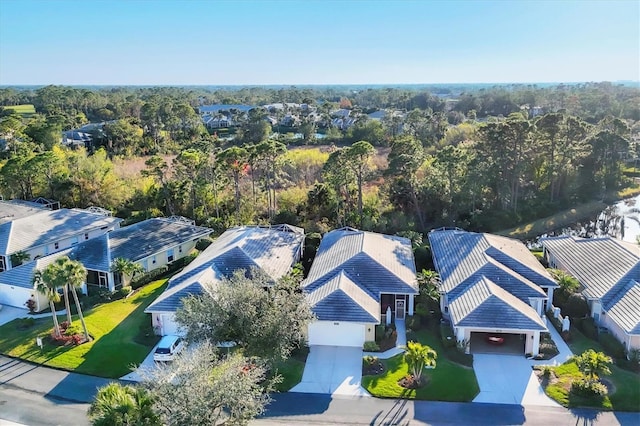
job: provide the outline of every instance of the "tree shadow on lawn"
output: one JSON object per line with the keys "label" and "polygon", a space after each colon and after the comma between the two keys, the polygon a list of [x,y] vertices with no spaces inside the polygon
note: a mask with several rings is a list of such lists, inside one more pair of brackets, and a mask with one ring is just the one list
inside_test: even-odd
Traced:
{"label": "tree shadow on lawn", "polygon": [[[78,373],[117,379],[129,373],[143,361],[153,347],[153,343],[157,343],[157,339],[149,340],[139,335],[148,331],[147,322],[151,322],[151,316],[144,313],[144,309],[163,291],[166,286],[162,285],[148,295],[140,294],[134,296],[133,303],[142,298],[142,302],[114,328],[95,342],[91,348],[84,356],[84,360],[74,371]],[[139,343],[140,341],[149,342],[149,346]]]}
{"label": "tree shadow on lawn", "polygon": [[[50,360],[72,349],[74,345],[59,345],[52,343],[50,337],[53,330],[53,322],[51,317],[37,319],[33,326],[26,328],[20,328],[20,319],[13,320],[2,327],[6,330],[11,330],[2,336],[2,343],[3,351],[9,356],[16,356],[23,360],[40,364],[45,364]],[[23,352],[11,354],[11,350],[22,346],[29,346]],[[39,336],[42,340],[43,345],[42,349],[37,346],[36,340]],[[58,318],[59,323],[66,321],[66,315],[59,315]]]}

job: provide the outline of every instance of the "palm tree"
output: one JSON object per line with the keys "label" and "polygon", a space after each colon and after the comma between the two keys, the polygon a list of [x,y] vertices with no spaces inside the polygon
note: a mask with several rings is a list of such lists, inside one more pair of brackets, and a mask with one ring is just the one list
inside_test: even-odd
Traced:
{"label": "palm tree", "polygon": [[60,302],[60,296],[57,290],[58,287],[50,274],[46,274],[40,271],[36,271],[34,275],[33,282],[38,292],[46,296],[49,302],[51,312],[52,312],[54,327],[54,333],[57,338],[61,336],[60,328],[58,323],[56,311],[54,303]]}
{"label": "palm tree", "polygon": [[22,265],[25,261],[29,261],[31,258],[30,254],[24,251],[19,251],[10,255],[10,259],[12,267],[16,267]]}
{"label": "palm tree", "polygon": [[109,426],[116,425],[127,426],[140,425],[153,426],[162,424],[159,415],[154,412],[153,407],[153,400],[151,396],[145,389],[128,385],[122,385],[118,383],[111,383],[98,390],[97,394],[88,411],[91,423],[95,426]]}
{"label": "palm tree", "polygon": [[590,383],[596,382],[601,375],[611,375],[610,366],[613,359],[602,352],[596,352],[591,348],[580,355],[576,355],[572,357],[578,368],[584,375]]}
{"label": "palm tree", "polygon": [[[83,265],[80,262],[72,260],[66,256],[57,259],[54,264],[58,269],[61,276],[61,280],[65,283],[63,289],[70,287],[73,295],[76,308],[83,330],[86,341],[89,340],[89,336],[76,289],[82,286],[86,279],[87,272]],[[67,306],[68,317],[70,318],[69,309]],[[68,324],[72,324],[70,320]]]}
{"label": "palm tree", "polygon": [[440,278],[438,273],[432,270],[427,270],[423,269],[420,273],[419,272],[417,278],[419,285],[420,295],[431,301],[438,303],[440,299],[439,286],[440,282]]}
{"label": "palm tree", "polygon": [[421,380],[423,371],[425,367],[435,368],[437,356],[437,352],[427,345],[423,345],[417,342],[409,341],[407,347],[404,357],[405,362],[408,364],[413,376],[414,380],[419,383]]}
{"label": "palm tree", "polygon": [[117,258],[113,260],[111,267],[111,272],[121,274],[124,284],[122,285],[128,285],[131,280],[138,274],[144,272],[144,268],[139,264],[131,261],[131,260],[123,258]]}

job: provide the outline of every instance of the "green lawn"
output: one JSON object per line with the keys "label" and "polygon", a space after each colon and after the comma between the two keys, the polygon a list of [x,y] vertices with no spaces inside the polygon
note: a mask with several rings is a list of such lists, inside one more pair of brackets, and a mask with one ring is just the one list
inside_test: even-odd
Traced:
{"label": "green lawn", "polygon": [[[570,394],[569,392],[572,381],[582,376],[574,362],[568,361],[558,367],[552,368],[558,378],[557,382],[546,387],[545,393],[562,405],[570,407],[577,407],[582,406],[621,411],[640,411],[640,375],[620,368],[615,365],[611,367],[612,374],[603,378],[609,380],[615,387],[614,393],[601,399],[594,399],[580,398]],[[593,349],[597,351],[603,351],[602,346],[597,342],[586,337],[578,329],[572,328],[572,341],[568,343],[572,351],[576,354],[580,354],[589,349]]]}
{"label": "green lawn", "polygon": [[15,111],[16,114],[23,115],[31,115],[36,113],[34,105],[30,104],[21,104],[23,105],[7,106],[3,107],[6,109]]}
{"label": "green lawn", "polygon": [[[141,363],[157,341],[157,337],[147,335],[150,330],[150,316],[142,311],[163,291],[167,280],[163,279],[149,284],[127,299],[98,305],[84,313],[88,331],[93,338],[91,342],[76,346],[63,347],[49,344],[48,336],[52,329],[52,318],[48,317],[37,320],[34,326],[26,330],[18,330],[19,319],[0,327],[0,352],[12,356],[33,362],[80,373],[112,378],[118,378],[130,372],[132,366]],[[36,337],[42,337],[45,344],[41,351],[35,344]],[[66,320],[64,316],[59,316],[60,321]]]}
{"label": "green lawn", "polygon": [[287,392],[301,381],[305,365],[305,362],[295,358],[290,358],[274,367],[276,372],[282,376],[282,382],[275,387],[278,392]]}
{"label": "green lawn", "polygon": [[445,353],[440,342],[434,334],[425,330],[414,333],[420,343],[430,345],[438,354],[437,365],[435,369],[425,371],[425,376],[429,378],[428,384],[422,388],[415,390],[407,390],[396,383],[409,373],[408,366],[403,359],[403,353],[384,361],[386,371],[380,376],[362,376],[362,386],[374,396],[390,398],[404,398],[426,400],[469,402],[478,394],[479,389],[473,369],[461,366],[450,361],[445,357]]}

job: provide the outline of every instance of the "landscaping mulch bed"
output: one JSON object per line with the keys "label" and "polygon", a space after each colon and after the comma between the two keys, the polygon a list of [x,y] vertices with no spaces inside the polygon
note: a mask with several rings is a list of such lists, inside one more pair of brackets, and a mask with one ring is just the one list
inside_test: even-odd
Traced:
{"label": "landscaping mulch bed", "polygon": [[372,375],[378,375],[384,373],[386,369],[384,365],[381,361],[380,361],[375,362],[375,363],[364,366],[363,367],[362,372],[363,376]]}
{"label": "landscaping mulch bed", "polygon": [[412,375],[407,375],[398,381],[398,385],[404,388],[409,389],[417,389],[427,385],[429,380],[425,375],[419,380],[421,381],[416,381]]}

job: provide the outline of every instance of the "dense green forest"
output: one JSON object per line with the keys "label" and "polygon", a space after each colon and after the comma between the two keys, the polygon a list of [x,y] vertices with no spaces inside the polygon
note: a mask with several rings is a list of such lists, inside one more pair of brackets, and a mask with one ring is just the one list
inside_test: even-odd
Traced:
{"label": "dense green forest", "polygon": [[[594,83],[547,87],[508,85],[464,91],[441,89],[436,94],[423,89],[334,87],[209,89],[203,88],[81,88],[50,86],[34,89],[0,88],[0,139],[5,147],[0,154],[0,194],[5,198],[31,199],[40,196],[61,201],[64,207],[102,206],[132,221],[154,216],[178,214],[195,218],[198,223],[221,230],[232,224],[289,222],[319,233],[343,224],[381,232],[424,231],[436,226],[457,226],[473,230],[495,231],[593,199],[605,199],[633,182],[624,172],[625,160],[635,158],[640,116],[640,90],[635,86]],[[197,107],[210,104],[256,105],[247,113],[234,108],[228,112],[235,124],[232,129],[206,130]],[[88,148],[71,149],[60,144],[62,132],[100,121],[106,124],[88,131],[94,140]],[[355,121],[347,130],[332,126],[332,113],[339,108],[349,110]],[[272,114],[279,120],[287,114],[296,116],[296,123],[285,131],[265,119]],[[276,103],[304,104],[312,108],[293,106],[272,112],[259,106]],[[370,119],[367,113],[386,110],[381,119]],[[34,105],[35,114],[16,106]]]}

